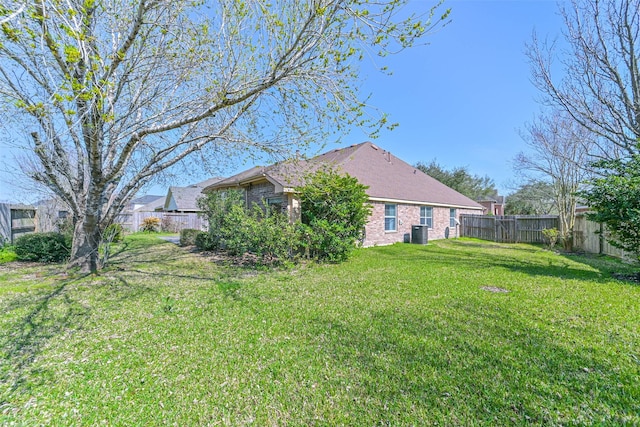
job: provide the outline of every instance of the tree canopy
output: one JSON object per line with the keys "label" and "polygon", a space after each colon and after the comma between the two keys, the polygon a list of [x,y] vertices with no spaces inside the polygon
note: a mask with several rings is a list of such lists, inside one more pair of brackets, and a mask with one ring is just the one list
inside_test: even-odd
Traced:
{"label": "tree canopy", "polygon": [[97,270],[97,250],[102,231],[112,222],[129,200],[158,174],[178,165],[224,164],[228,158],[243,154],[282,153],[355,126],[362,126],[374,133],[387,121],[367,106],[358,90],[358,62],[369,55],[383,56],[405,48],[447,20],[449,11],[430,3],[422,16],[412,15],[399,19],[405,1],[317,0],[298,1],[280,0],[269,2],[230,0],[191,1],[147,0],[45,0],[27,3],[21,0],[6,0],[0,6],[0,95],[4,103],[2,123],[11,129],[12,140],[34,155],[21,165],[27,175],[56,194],[72,211],[75,226],[71,262],[86,271]]}
{"label": "tree canopy", "polygon": [[510,194],[506,197],[505,210],[505,215],[542,215],[557,214],[557,209],[553,195],[553,187],[550,183],[541,181],[531,181],[518,188],[514,193]]}
{"label": "tree canopy", "polygon": [[449,171],[440,165],[433,159],[429,164],[418,162],[415,167],[435,179],[464,195],[474,200],[478,200],[496,197],[498,193],[493,180],[487,176],[482,177],[471,173],[467,167],[455,167]]}

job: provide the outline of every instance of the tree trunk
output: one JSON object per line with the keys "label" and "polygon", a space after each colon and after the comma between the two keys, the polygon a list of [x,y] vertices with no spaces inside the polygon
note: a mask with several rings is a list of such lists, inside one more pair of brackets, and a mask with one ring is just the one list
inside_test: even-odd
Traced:
{"label": "tree trunk", "polygon": [[100,240],[100,232],[99,223],[96,216],[88,215],[82,220],[77,222],[74,229],[73,242],[69,267],[79,267],[82,273],[95,273],[98,268],[98,251]]}

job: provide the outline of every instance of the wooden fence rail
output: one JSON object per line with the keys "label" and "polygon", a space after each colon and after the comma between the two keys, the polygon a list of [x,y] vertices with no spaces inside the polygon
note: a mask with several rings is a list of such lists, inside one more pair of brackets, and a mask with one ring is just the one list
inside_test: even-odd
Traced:
{"label": "wooden fence rail", "polygon": [[461,236],[471,237],[505,243],[544,243],[545,241],[542,231],[545,229],[555,228],[559,228],[559,221],[557,216],[550,215],[540,216],[525,216],[521,215],[511,216],[494,216],[463,214],[459,217],[461,222],[460,227]]}

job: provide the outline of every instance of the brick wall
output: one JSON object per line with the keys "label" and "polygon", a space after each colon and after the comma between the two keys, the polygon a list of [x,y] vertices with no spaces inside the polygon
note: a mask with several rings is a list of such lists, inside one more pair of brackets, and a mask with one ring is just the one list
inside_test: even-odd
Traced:
{"label": "brick wall", "polygon": [[[384,209],[385,203],[381,202],[371,202],[373,207],[370,219],[365,228],[366,235],[364,246],[382,245],[405,241],[405,234],[411,235],[412,225],[416,225],[420,224],[420,205],[397,204],[397,231],[393,232],[386,232],[384,228]],[[433,227],[428,230],[428,240],[445,239],[445,231],[450,222],[450,212],[449,208],[439,207],[433,207]],[[457,216],[464,213],[478,214],[482,211],[465,209],[457,209]],[[450,228],[449,238],[456,237],[456,228]]]}
{"label": "brick wall", "polygon": [[269,182],[261,182],[263,183],[252,184],[245,188],[246,194],[246,201],[247,207],[251,207],[254,203],[263,206],[263,203],[269,198],[279,198],[282,200],[281,205],[282,212],[288,212],[288,203],[289,201],[287,195],[280,193],[275,194],[275,186]]}

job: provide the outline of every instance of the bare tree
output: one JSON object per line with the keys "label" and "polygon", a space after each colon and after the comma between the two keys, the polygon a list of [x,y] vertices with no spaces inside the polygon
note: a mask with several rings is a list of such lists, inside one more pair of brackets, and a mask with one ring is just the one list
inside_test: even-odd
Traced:
{"label": "bare tree", "polygon": [[515,169],[521,174],[530,179],[542,179],[550,184],[553,200],[559,214],[561,236],[568,242],[574,225],[577,200],[576,193],[590,173],[587,167],[594,144],[591,132],[583,127],[565,112],[553,111],[545,115],[539,115],[537,119],[530,123],[521,131],[521,135],[529,150],[518,154],[515,159]]}
{"label": "bare tree", "polygon": [[598,138],[590,138],[599,144],[599,149],[592,154],[605,158],[614,158],[637,153],[640,132],[640,0],[571,0],[570,4],[560,2],[560,12],[564,20],[566,28],[563,35],[569,50],[562,53],[561,67],[565,74],[560,80],[555,73],[559,71],[553,63],[556,52],[555,45],[542,42],[534,36],[533,42],[526,49],[532,65],[532,81],[545,96],[545,100],[556,108],[565,111],[577,122]]}
{"label": "bare tree", "polygon": [[249,151],[276,153],[321,138],[329,131],[344,130],[355,124],[376,129],[385,123],[384,116],[370,115],[357,90],[358,62],[367,55],[384,55],[411,46],[415,41],[447,20],[448,9],[436,15],[440,3],[427,8],[424,15],[397,20],[404,0],[373,2],[354,0],[259,1],[213,0],[200,2],[160,0],[4,0],[0,8],[0,95],[8,112],[4,122],[27,130],[25,141],[35,156],[32,164],[25,164],[25,172],[57,194],[72,210],[75,226],[71,264],[85,271],[96,271],[101,233],[136,192],[158,174],[198,153],[206,162]]}

